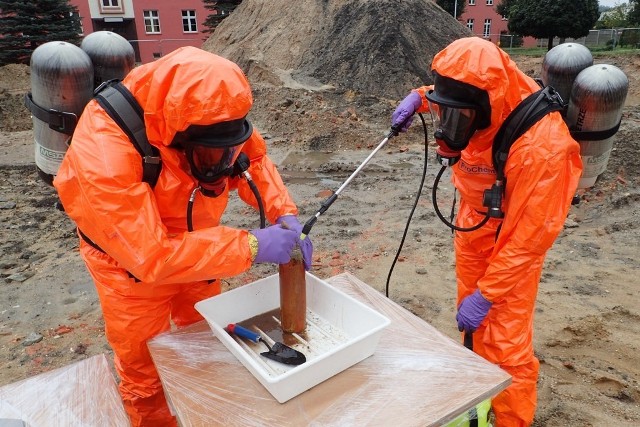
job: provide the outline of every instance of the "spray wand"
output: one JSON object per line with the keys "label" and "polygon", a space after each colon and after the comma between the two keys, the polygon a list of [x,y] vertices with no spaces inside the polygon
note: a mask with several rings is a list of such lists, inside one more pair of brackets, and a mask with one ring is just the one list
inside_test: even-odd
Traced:
{"label": "spray wand", "polygon": [[320,208],[303,226],[300,238],[302,241],[310,233],[311,229],[321,215],[333,204],[340,194],[346,187],[358,174],[362,170],[378,151],[384,147],[391,137],[398,135],[398,130],[396,127],[392,127],[390,132],[386,136],[379,144],[360,165],[347,179],[334,193],[323,202]]}

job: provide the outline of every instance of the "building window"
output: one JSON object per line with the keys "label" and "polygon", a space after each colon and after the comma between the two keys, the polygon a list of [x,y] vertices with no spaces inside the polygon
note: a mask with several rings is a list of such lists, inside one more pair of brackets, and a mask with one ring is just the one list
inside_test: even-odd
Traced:
{"label": "building window", "polygon": [[474,6],[475,4],[475,0],[469,0],[468,4],[471,6]]}
{"label": "building window", "polygon": [[467,19],[466,25],[469,30],[473,32],[474,26],[474,19],[472,18],[468,18],[470,19]]}
{"label": "building window", "polygon": [[488,19],[488,18],[484,20],[483,35],[484,38],[489,38],[489,37],[491,33],[491,19]]}
{"label": "building window", "polygon": [[124,11],[122,3],[118,0],[100,0],[100,13],[123,13]]}
{"label": "building window", "polygon": [[182,10],[182,16],[183,32],[188,33],[192,33],[197,32],[196,15],[196,10]]}
{"label": "building window", "polygon": [[161,33],[160,28],[159,14],[157,10],[143,10],[145,29],[146,34],[157,34]]}
{"label": "building window", "polygon": [[493,0],[486,0],[486,5],[490,6],[493,5]]}

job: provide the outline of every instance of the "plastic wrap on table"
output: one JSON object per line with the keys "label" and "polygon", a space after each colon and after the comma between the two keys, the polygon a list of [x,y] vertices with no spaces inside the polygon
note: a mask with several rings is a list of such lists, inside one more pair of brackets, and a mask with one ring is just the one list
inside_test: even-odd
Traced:
{"label": "plastic wrap on table", "polygon": [[112,373],[105,355],[100,354],[87,359],[10,384],[0,387],[0,426],[4,418],[16,422],[22,421],[24,426],[31,427],[58,426],[67,426],[100,427],[105,426],[118,427],[131,425],[126,414]]}
{"label": "plastic wrap on table", "polygon": [[286,402],[280,404],[213,334],[207,323],[203,321],[182,329],[157,336],[149,342],[149,347],[162,381],[169,402],[182,427],[208,425],[243,426],[355,425],[440,426],[463,420],[470,409],[494,396],[509,385],[511,378],[507,373],[473,353],[349,273],[331,277],[327,282],[387,316],[392,322],[384,331],[373,355]]}

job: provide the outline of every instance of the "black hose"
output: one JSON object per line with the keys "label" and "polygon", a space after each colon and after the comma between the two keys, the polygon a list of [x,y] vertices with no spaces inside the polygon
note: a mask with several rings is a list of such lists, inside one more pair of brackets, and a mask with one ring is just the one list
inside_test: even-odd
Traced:
{"label": "black hose", "polygon": [[196,192],[200,189],[200,186],[196,186],[198,187],[195,187],[191,194],[188,202],[187,211],[187,228],[189,232],[193,232],[193,219],[192,221],[193,206]]}
{"label": "black hose", "polygon": [[447,166],[443,166],[438,173],[435,179],[434,184],[432,191],[432,201],[435,211],[437,215],[444,224],[453,230],[463,232],[468,232],[476,230],[483,226],[487,223],[490,218],[488,211],[484,218],[476,225],[468,228],[459,227],[455,225],[444,217],[438,207],[436,194],[439,182]]}
{"label": "black hose", "polygon": [[421,113],[418,113],[423,125],[424,135],[425,140],[424,147],[425,156],[423,170],[420,185],[416,195],[414,203],[406,223],[402,238],[399,246],[391,266],[387,277],[385,289],[385,295],[389,298],[389,290],[390,280],[393,270],[398,259],[407,235],[410,223],[420,198],[426,177],[428,160],[428,136],[426,123]]}
{"label": "black hose", "polygon": [[259,208],[260,222],[260,228],[264,229],[266,226],[266,218],[262,199],[258,189],[254,182],[250,178],[246,177],[249,185],[256,199]]}

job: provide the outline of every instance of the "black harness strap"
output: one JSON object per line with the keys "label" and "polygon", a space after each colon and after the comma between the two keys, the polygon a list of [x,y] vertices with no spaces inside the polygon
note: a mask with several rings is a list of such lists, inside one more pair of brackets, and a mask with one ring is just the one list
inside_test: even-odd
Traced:
{"label": "black harness strap", "polygon": [[[506,118],[495,136],[492,149],[493,166],[496,171],[496,182],[489,190],[485,190],[485,199],[482,203],[488,207],[490,212],[494,212],[494,216],[500,218],[505,217],[501,207],[506,185],[506,179],[504,171],[511,146],[527,131],[536,123],[548,114],[554,111],[565,111],[565,106],[559,94],[552,87],[547,86],[524,99]],[[495,240],[497,241],[501,228],[501,223],[496,230]]]}
{"label": "black harness strap", "polygon": [[581,141],[601,141],[609,138],[616,134],[619,129],[621,123],[621,119],[615,126],[609,129],[597,131],[580,131],[570,127],[570,133],[572,137],[576,140]]}
{"label": "black harness strap", "polygon": [[509,115],[505,120],[499,130],[494,139],[493,148],[493,160],[494,166],[498,180],[504,181],[504,170],[510,149],[514,142],[519,138],[536,123],[550,112],[564,110],[564,106],[562,100],[553,87],[547,86],[524,99]]}
{"label": "black harness strap", "polygon": [[52,109],[46,109],[36,104],[33,100],[31,93],[27,93],[24,99],[26,108],[38,119],[48,124],[50,128],[58,132],[63,133],[71,136],[77,124],[77,116],[73,113],[60,111]]}
{"label": "black harness strap", "polygon": [[127,135],[133,145],[140,154],[143,162],[143,174],[142,181],[148,183],[152,188],[156,185],[161,169],[161,161],[158,149],[149,143],[146,134],[143,111],[133,96],[126,87],[116,80],[111,80],[102,84],[96,89],[95,98],[100,105]]}
{"label": "black harness strap", "polygon": [[[162,166],[159,150],[149,143],[146,133],[143,110],[128,89],[117,80],[111,80],[101,84],[96,90],[94,96],[96,100],[128,137],[133,145],[142,157],[143,169],[142,181],[148,183],[152,188],[156,185]],[[83,240],[95,249],[104,253],[106,252],[79,229],[79,233]],[[139,280],[128,271],[129,276],[139,282]]]}

